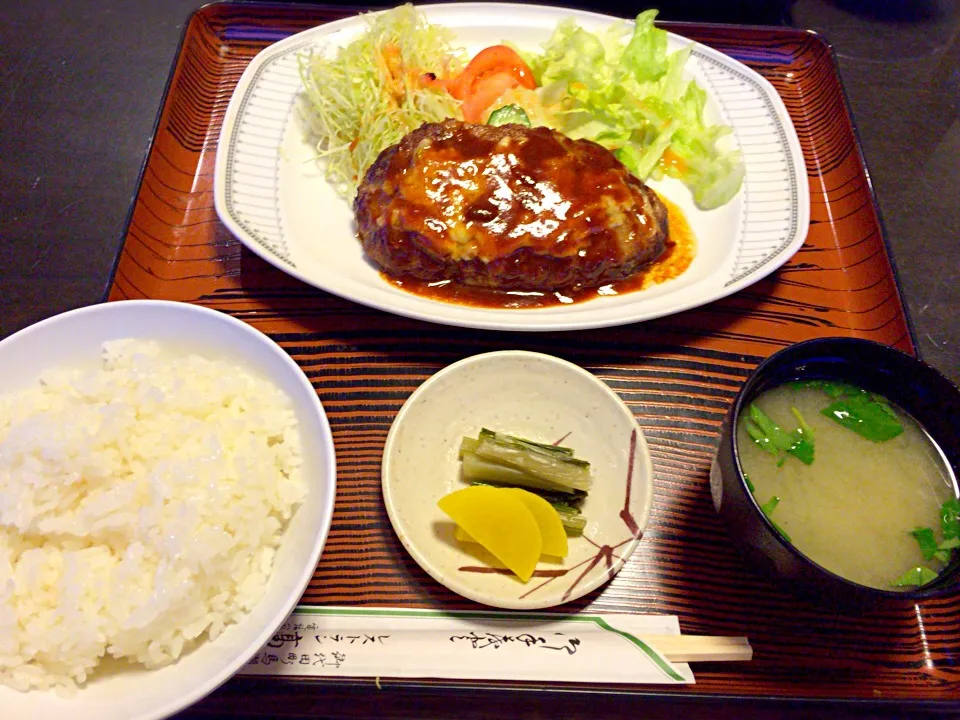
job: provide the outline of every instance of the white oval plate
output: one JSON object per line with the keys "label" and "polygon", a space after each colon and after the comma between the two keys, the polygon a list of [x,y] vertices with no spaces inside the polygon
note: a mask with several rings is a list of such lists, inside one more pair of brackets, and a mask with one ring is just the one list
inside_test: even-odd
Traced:
{"label": "white oval plate", "polygon": [[[383,495],[389,518],[403,546],[430,576],[455,592],[480,603],[509,609],[534,609],[555,606],[580,597],[613,578],[636,548],[650,514],[653,496],[652,461],[642,432],[629,408],[602,380],[576,365],[548,355],[524,351],[502,351],[473,356],[450,365],[428,379],[405,402],[389,431],[382,462]],[[475,436],[482,426],[547,443],[560,441],[591,463],[594,483],[582,510],[588,521],[582,537],[570,538],[568,556],[561,562],[540,562],[533,577],[526,585],[509,571],[491,571],[491,557],[480,546],[461,544],[453,538],[454,523],[437,507],[437,501],[449,492],[467,486],[460,477],[459,446],[463,435]]]}
{"label": "white oval plate", "polygon": [[38,323],[0,341],[0,393],[14,392],[35,384],[44,369],[97,361],[104,341],[132,337],[155,340],[218,357],[238,359],[270,380],[292,399],[302,435],[302,468],[310,490],[285,530],[264,596],[240,622],[230,626],[213,641],[206,640],[171,665],[151,670],[132,665],[108,674],[96,674],[70,698],[51,691],[20,692],[0,685],[0,707],[4,718],[69,718],[73,720],[153,720],[170,716],[207,695],[238,671],[270,638],[295,607],[313,575],[327,536],[333,514],[336,469],[332,432],[317,393],[301,369],[282,348],[258,330],[223,313],[186,303],[146,300],[110,302],[74,310]]}
{"label": "white oval plate", "polygon": [[[676,179],[650,184],[683,210],[698,240],[697,257],[682,276],[643,291],[597,298],[576,304],[532,309],[506,309],[471,307],[424,298],[401,290],[384,279],[366,259],[357,238],[351,205],[325,181],[294,105],[300,88],[296,55],[310,48],[325,48],[328,53],[350,41],[367,27],[361,15],[317,27],[282,40],[258,54],[243,73],[225,114],[215,165],[215,206],[222,221],[249,249],[273,265],[310,285],[387,312],[455,326],[505,330],[548,331],[612,326],[656,318],[699,306],[734,293],[764,277],[786,262],[802,246],[809,226],[809,193],[801,148],[788,112],[774,88],[758,74],[724,54],[699,44],[693,51],[686,70],[708,92],[707,119],[733,127],[729,141],[742,150],[747,170],[743,189],[729,204],[708,212],[695,207],[690,192]],[[547,40],[561,18],[572,16],[584,29],[597,32],[617,19],[594,13],[532,5],[453,3],[421,7],[431,22],[451,28],[469,53],[504,40],[534,51]],[[691,42],[671,33],[668,44],[671,52]]]}

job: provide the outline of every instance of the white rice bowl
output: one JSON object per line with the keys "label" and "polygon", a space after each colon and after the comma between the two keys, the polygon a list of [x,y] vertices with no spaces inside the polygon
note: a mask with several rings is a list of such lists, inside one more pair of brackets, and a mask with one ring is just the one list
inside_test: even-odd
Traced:
{"label": "white rice bowl", "polygon": [[[275,505],[279,514],[296,505],[276,552],[256,552],[256,538],[275,536],[274,520],[260,525],[248,539],[250,544],[230,560],[245,568],[248,586],[237,588],[227,603],[213,586],[193,588],[194,598],[202,598],[205,612],[191,616],[186,602],[168,623],[151,624],[151,617],[140,617],[123,639],[124,652],[157,669],[115,660],[91,674],[90,679],[71,695],[43,689],[22,692],[0,685],[0,705],[10,717],[45,717],[68,713],[72,720],[121,718],[138,719],[166,717],[202,698],[237,671],[269,638],[292,611],[313,574],[331,522],[335,490],[335,457],[329,425],[316,393],[302,371],[280,347],[251,327],[218,312],[187,304],[161,301],[124,301],[80,309],[43,321],[0,342],[0,395],[34,391],[42,374],[53,384],[70,382],[59,370],[83,365],[96,367],[105,343],[128,338],[159,343],[175,351],[193,350],[205,356],[234,362],[273,384],[290,399],[302,441],[299,454],[289,452],[295,442],[271,441],[282,449],[274,454],[266,447],[249,462],[287,466],[300,464],[305,488],[287,482],[257,499]],[[74,646],[63,655],[82,664],[80,646],[96,647],[99,641],[82,620],[109,627],[111,613],[90,600],[90,584],[76,583],[83,597],[69,617],[73,633],[61,621],[36,624],[38,644],[52,648]],[[11,503],[16,487],[0,487],[8,521],[11,507],[17,507],[22,526],[54,531],[65,523],[109,534],[109,523],[126,517],[127,507],[105,492],[82,518],[57,516],[43,508]],[[117,364],[150,363],[151,345],[108,344]],[[175,536],[178,524],[188,536],[197,526],[215,535],[216,521],[184,523],[180,517],[159,522],[154,514],[155,527]],[[34,566],[22,563],[17,572],[31,574],[44,563],[61,563],[68,553],[44,553],[38,548]],[[89,554],[78,566],[86,577],[104,568],[103,550]],[[0,652],[22,652],[34,643],[23,635],[12,643],[8,632]],[[27,433],[18,440],[37,454],[53,452]],[[291,425],[291,418],[272,405],[263,420]],[[211,626],[208,639],[206,630],[195,648],[189,637],[200,625]],[[234,394],[269,392],[263,386],[234,387]],[[20,411],[0,403],[0,424]],[[217,471],[198,472],[212,489],[217,486]],[[272,555],[273,567],[268,579],[254,570],[258,564],[268,564]],[[190,562],[203,563],[203,548],[184,553]],[[137,567],[136,543],[129,543],[129,568]],[[151,585],[164,574],[148,562]],[[115,454],[124,443],[106,443],[105,456]],[[127,593],[145,583],[134,571]],[[167,567],[167,583],[186,570]],[[174,463],[164,483],[185,471]],[[185,644],[184,654],[172,664],[163,664]],[[0,567],[0,585],[9,576],[10,568]],[[201,546],[218,542],[210,534]],[[179,557],[184,547],[178,544],[172,554]],[[250,599],[261,596],[247,612]],[[242,507],[231,514],[243,518]],[[0,616],[0,627],[11,620]],[[149,434],[137,440],[149,444]],[[160,455],[155,447],[145,453]],[[154,601],[147,616],[157,609]]]}

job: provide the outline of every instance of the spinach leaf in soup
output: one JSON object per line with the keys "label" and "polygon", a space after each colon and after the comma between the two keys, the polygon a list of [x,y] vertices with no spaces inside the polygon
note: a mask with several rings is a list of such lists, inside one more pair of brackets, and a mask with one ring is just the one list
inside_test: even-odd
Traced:
{"label": "spinach leaf in soup", "polygon": [[960,537],[960,500],[953,498],[942,504],[940,517],[942,534],[945,539],[955,538]]}
{"label": "spinach leaf in soup", "polygon": [[892,583],[896,587],[917,587],[925,585],[936,579],[937,573],[924,566],[917,565]]}
{"label": "spinach leaf in soup", "polygon": [[782,466],[786,459],[786,453],[793,455],[809,466],[814,458],[813,432],[800,413],[795,407],[790,408],[800,425],[790,433],[786,432],[754,403],[750,403],[744,425],[747,432],[757,445],[770,454],[779,456],[777,467]]}
{"label": "spinach leaf in soup", "polygon": [[807,387],[821,389],[829,398],[838,398],[847,395],[852,395],[862,391],[861,389],[853,385],[837,381],[823,380],[798,380],[791,383],[791,387],[795,388],[802,388]]}
{"label": "spinach leaf in soup", "polygon": [[903,433],[904,429],[901,421],[887,399],[883,396],[847,383],[825,380],[800,380],[791,384],[794,388],[805,387],[818,388],[834,401],[821,410],[822,414],[830,418],[842,426],[874,442],[885,442]]}
{"label": "spinach leaf in soup", "polygon": [[931,527],[916,527],[910,533],[917,541],[924,559],[929,562],[934,557],[938,550],[938,545]]}
{"label": "spinach leaf in soup", "polygon": [[[938,543],[933,529],[929,527],[916,527],[909,532],[916,540],[925,561],[935,560],[945,566],[950,563],[954,550],[960,546],[960,500],[952,498],[942,503],[940,511],[940,529],[943,540]],[[893,583],[896,587],[919,586],[930,582],[940,574],[924,566],[917,566]]]}
{"label": "spinach leaf in soup", "polygon": [[845,427],[874,442],[885,442],[903,433],[903,426],[896,414],[886,401],[867,393],[863,392],[850,396],[845,396],[833,402],[820,412]]}

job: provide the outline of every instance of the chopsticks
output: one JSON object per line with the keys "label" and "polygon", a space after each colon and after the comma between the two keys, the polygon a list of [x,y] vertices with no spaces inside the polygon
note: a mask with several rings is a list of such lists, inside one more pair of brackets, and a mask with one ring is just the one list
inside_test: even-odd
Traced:
{"label": "chopsticks", "polygon": [[745,636],[719,636],[685,635],[658,635],[642,636],[642,640],[661,652],[671,662],[707,662],[750,661],[753,656],[753,650]]}

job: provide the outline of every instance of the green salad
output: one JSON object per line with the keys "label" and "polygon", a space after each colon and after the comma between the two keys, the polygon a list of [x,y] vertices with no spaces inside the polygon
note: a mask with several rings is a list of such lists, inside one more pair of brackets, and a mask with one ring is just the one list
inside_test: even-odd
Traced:
{"label": "green salad", "polygon": [[299,57],[304,100],[303,111],[326,167],[327,179],[351,200],[364,173],[380,152],[420,125],[450,118],[495,124],[510,122],[548,126],[572,138],[593,140],[609,149],[640,180],[675,177],[688,186],[698,207],[714,209],[730,201],[741,188],[745,172],[740,152],[723,140],[731,128],[705,121],[706,91],[684,74],[693,45],[668,53],[668,34],[654,25],[657,10],[642,12],[633,24],[618,21],[600,33],[590,33],[570,18],[562,21],[539,51],[528,51],[505,45],[488,46],[467,63],[450,30],[427,22],[424,15],[409,4],[370,17],[367,30],[335,53],[305,52]]}
{"label": "green salad", "polygon": [[561,22],[541,53],[527,55],[540,87],[541,98],[551,103],[557,97],[554,128],[570,137],[590,139],[608,148],[641,180],[658,179],[666,175],[681,179],[691,190],[698,206],[705,209],[717,208],[731,200],[743,184],[744,168],[740,152],[723,149],[720,139],[731,132],[728,126],[707,124],[703,118],[707,94],[695,81],[684,78],[684,68],[694,47],[692,43],[673,53],[667,52],[668,33],[655,27],[656,9],[638,14],[634,24],[616,23],[600,34],[589,33],[570,19]]}

